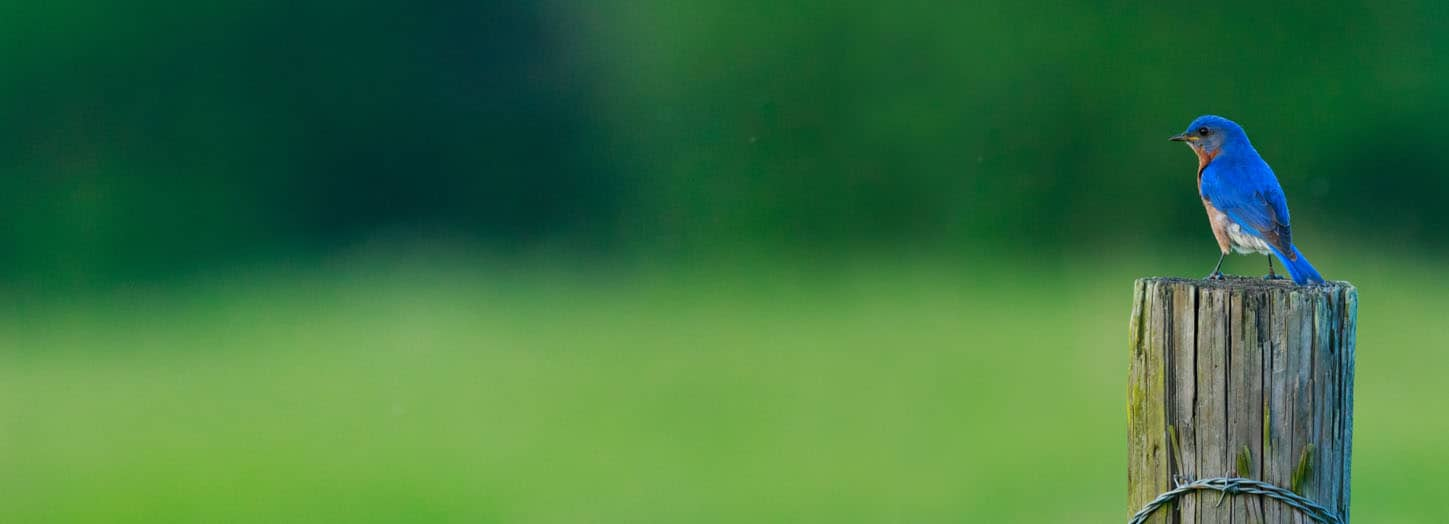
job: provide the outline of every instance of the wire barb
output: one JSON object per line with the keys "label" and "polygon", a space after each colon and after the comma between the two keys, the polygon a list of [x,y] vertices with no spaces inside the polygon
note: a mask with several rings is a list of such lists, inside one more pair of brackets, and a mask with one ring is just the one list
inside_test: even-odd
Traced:
{"label": "wire barb", "polygon": [[1343,524],[1342,520],[1330,510],[1289,490],[1261,481],[1237,477],[1218,477],[1183,483],[1173,480],[1177,487],[1160,495],[1155,499],[1148,503],[1129,520],[1129,524],[1143,524],[1156,510],[1190,491],[1201,490],[1212,490],[1221,492],[1219,506],[1228,495],[1250,494],[1263,496],[1274,499],[1296,509],[1319,524]]}

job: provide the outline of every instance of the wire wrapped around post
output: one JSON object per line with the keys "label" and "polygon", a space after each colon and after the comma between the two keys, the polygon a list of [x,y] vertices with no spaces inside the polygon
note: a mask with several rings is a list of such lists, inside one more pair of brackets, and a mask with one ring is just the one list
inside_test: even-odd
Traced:
{"label": "wire wrapped around post", "polygon": [[1342,524],[1342,520],[1328,509],[1291,491],[1263,482],[1251,479],[1219,477],[1199,480],[1180,485],[1176,488],[1162,494],[1147,504],[1130,519],[1129,524],[1142,524],[1160,507],[1191,491],[1204,490],[1214,490],[1223,493],[1218,501],[1219,506],[1228,495],[1250,494],[1262,496],[1277,500],[1300,511],[1306,516],[1321,524]]}

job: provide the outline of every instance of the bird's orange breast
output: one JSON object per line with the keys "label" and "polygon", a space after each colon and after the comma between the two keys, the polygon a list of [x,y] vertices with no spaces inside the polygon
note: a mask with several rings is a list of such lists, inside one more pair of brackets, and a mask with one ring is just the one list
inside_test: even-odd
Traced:
{"label": "bird's orange breast", "polygon": [[1220,151],[1220,149],[1210,152],[1205,151],[1201,148],[1192,148],[1199,160],[1199,165],[1197,173],[1197,178],[1199,194],[1201,194],[1201,179],[1203,170],[1207,167]]}

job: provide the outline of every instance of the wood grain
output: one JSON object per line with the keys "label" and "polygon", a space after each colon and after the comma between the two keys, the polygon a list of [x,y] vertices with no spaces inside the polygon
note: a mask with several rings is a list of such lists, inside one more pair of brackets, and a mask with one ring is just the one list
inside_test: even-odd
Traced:
{"label": "wood grain", "polygon": [[[1348,519],[1357,292],[1351,284],[1339,282],[1309,287],[1239,277],[1219,282],[1163,278],[1138,279],[1129,329],[1131,357],[1128,388],[1129,514],[1178,482],[1224,475],[1260,479],[1298,492]],[[1262,497],[1234,496],[1219,506],[1216,492],[1193,492],[1155,513],[1151,523],[1295,523],[1307,521],[1293,509]]]}

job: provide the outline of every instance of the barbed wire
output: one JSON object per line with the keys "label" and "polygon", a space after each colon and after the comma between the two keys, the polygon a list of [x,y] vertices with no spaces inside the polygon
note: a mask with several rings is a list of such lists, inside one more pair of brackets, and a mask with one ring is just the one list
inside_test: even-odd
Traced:
{"label": "barbed wire", "polygon": [[1165,492],[1152,501],[1148,503],[1129,520],[1129,524],[1143,524],[1156,510],[1186,493],[1197,490],[1214,490],[1222,493],[1217,503],[1219,507],[1228,495],[1247,494],[1263,496],[1277,500],[1298,510],[1308,517],[1321,524],[1343,524],[1342,520],[1330,510],[1289,490],[1264,482],[1252,479],[1219,477],[1198,480],[1184,484],[1179,484],[1175,489]]}

